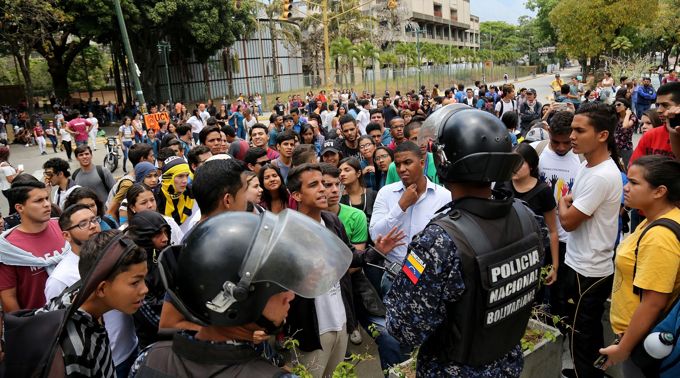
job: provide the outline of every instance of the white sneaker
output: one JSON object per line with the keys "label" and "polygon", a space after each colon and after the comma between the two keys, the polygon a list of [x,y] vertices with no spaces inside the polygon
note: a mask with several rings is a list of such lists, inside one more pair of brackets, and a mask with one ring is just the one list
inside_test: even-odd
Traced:
{"label": "white sneaker", "polygon": [[359,345],[363,342],[362,337],[360,332],[359,329],[354,329],[356,330],[353,330],[349,337],[351,342],[356,345]]}

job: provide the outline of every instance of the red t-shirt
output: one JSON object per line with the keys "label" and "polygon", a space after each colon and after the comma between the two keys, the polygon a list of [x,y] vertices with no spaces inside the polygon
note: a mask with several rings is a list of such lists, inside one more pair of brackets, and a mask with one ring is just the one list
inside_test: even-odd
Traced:
{"label": "red t-shirt", "polygon": [[34,127],[34,132],[36,137],[40,137],[43,136],[44,131],[43,131],[42,127],[38,126]]}
{"label": "red t-shirt", "polygon": [[88,135],[87,128],[91,126],[91,123],[85,119],[79,117],[67,122],[70,129],[76,132],[75,139],[76,142],[80,142],[87,141]]}
{"label": "red t-shirt", "polygon": [[[30,309],[42,307],[46,301],[44,291],[48,275],[45,268],[39,267],[11,266],[0,263],[0,291],[16,288],[17,301],[21,309]],[[48,226],[41,232],[33,234],[26,233],[15,229],[6,238],[11,244],[31,253],[37,257],[47,257],[62,253],[65,242],[60,228],[56,219],[48,221]]]}
{"label": "red t-shirt", "polygon": [[669,133],[665,125],[663,125],[652,129],[646,132],[639,141],[638,144],[633,153],[630,160],[629,165],[642,156],[653,155],[662,155],[672,157],[670,158],[675,158],[671,148]]}

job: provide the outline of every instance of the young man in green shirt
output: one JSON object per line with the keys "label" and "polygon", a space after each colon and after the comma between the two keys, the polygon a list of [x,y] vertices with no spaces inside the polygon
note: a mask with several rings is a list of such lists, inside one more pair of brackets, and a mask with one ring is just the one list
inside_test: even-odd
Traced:
{"label": "young man in green shirt", "polygon": [[[423,170],[424,175],[428,177],[434,184],[440,184],[438,175],[437,174],[433,155],[431,152],[427,152],[428,147],[428,143],[419,144],[421,150],[425,155],[425,166]],[[423,121],[424,123],[424,118],[420,117],[414,117],[412,121],[404,128],[404,135],[407,140],[417,143],[419,132]],[[385,184],[386,185],[399,181],[400,181],[394,161],[389,166]]]}

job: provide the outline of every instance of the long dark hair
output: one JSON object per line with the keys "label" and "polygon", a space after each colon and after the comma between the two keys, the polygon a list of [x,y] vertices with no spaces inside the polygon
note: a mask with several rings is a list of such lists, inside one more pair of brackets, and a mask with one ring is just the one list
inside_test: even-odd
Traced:
{"label": "long dark hair", "polygon": [[515,152],[520,155],[523,159],[528,165],[530,170],[530,176],[538,179],[539,173],[539,168],[538,170],[539,161],[539,157],[536,151],[530,144],[526,143],[519,143],[515,148]]}
{"label": "long dark hair", "polygon": [[97,213],[96,215],[100,217],[104,216],[104,207],[102,201],[98,197],[96,193],[91,189],[87,187],[80,187],[73,190],[66,199],[64,205],[64,210],[72,205],[77,204],[80,200],[85,199],[92,199],[95,203],[97,207]]}
{"label": "long dark hair", "polygon": [[587,117],[594,128],[596,132],[608,131],[607,147],[613,160],[621,172],[624,172],[624,168],[622,164],[621,159],[615,140],[615,132],[619,118],[614,106],[604,103],[598,103],[592,102],[590,103],[582,104],[575,113],[575,115],[581,115]]}
{"label": "long dark hair", "polygon": [[271,209],[272,200],[272,196],[270,191],[265,187],[264,182],[264,177],[266,170],[271,169],[275,171],[279,177],[281,184],[277,191],[279,196],[279,198],[287,208],[289,196],[288,190],[285,184],[285,181],[278,167],[272,164],[267,164],[260,168],[259,172],[258,177],[260,184],[263,189],[262,198],[262,202],[266,205],[268,209]]}
{"label": "long dark hair", "polygon": [[128,222],[133,217],[135,213],[130,208],[135,205],[138,198],[141,194],[148,191],[155,195],[154,191],[141,184],[137,183],[129,188],[126,194],[126,197],[128,209]]}
{"label": "long dark hair", "polygon": [[346,164],[348,165],[357,172],[358,176],[357,179],[361,187],[365,187],[365,183],[363,178],[363,174],[360,161],[355,157],[347,157],[339,161],[338,167],[343,166],[341,165]]}
{"label": "long dark hair", "polygon": [[667,190],[667,201],[676,204],[680,201],[680,163],[672,158],[661,155],[649,155],[641,157],[630,165],[639,166],[645,170],[643,175],[645,180],[653,187],[666,186]]}

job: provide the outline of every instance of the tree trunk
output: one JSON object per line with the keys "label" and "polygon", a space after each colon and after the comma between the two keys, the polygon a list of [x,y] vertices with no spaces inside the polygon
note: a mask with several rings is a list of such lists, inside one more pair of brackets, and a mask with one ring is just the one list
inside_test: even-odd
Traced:
{"label": "tree trunk", "polygon": [[680,46],[679,46],[677,47],[676,48],[676,52],[674,64],[673,69],[674,70],[676,69],[678,62],[679,57],[680,59]]}
{"label": "tree trunk", "polygon": [[47,60],[48,64],[48,71],[52,79],[54,91],[56,97],[62,100],[67,100],[70,105],[70,96],[67,76],[68,74],[68,67],[67,67],[55,58]]}
{"label": "tree trunk", "polygon": [[274,82],[274,92],[277,93],[281,92],[281,87],[279,79],[278,64],[278,50],[276,34],[275,25],[270,18],[269,25],[270,35],[272,46],[273,70],[272,70]]}
{"label": "tree trunk", "polygon": [[210,79],[209,75],[210,75],[208,67],[207,62],[206,63],[202,63],[202,73],[204,85],[204,93],[206,100],[212,98],[211,90],[210,85]]}
{"label": "tree trunk", "polygon": [[121,81],[120,76],[120,69],[118,64],[118,60],[116,56],[118,49],[116,46],[115,42],[112,42],[111,49],[111,55],[113,67],[112,66],[112,71],[114,79],[115,86],[116,100],[118,104],[123,104],[123,90]]}
{"label": "tree trunk", "polygon": [[34,108],[33,89],[33,85],[31,76],[30,71],[30,53],[32,49],[28,48],[22,53],[17,50],[13,53],[15,57],[18,62],[19,67],[25,83],[25,88],[26,100],[29,114],[33,114]]}

